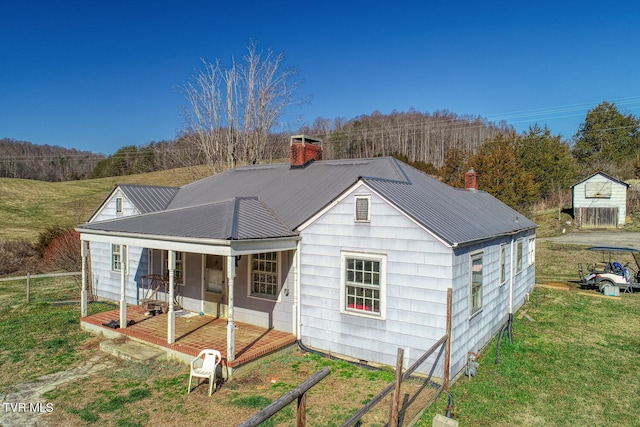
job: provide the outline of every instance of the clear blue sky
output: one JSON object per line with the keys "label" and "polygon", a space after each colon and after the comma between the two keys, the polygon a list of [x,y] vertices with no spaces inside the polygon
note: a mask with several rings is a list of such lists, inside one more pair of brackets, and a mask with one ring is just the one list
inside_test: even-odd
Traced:
{"label": "clear blue sky", "polygon": [[241,58],[251,38],[286,55],[286,65],[297,67],[304,82],[298,95],[311,97],[311,104],[289,110],[283,119],[294,129],[319,117],[348,119],[367,113],[415,110],[425,112],[447,109],[458,114],[480,115],[494,121],[505,120],[521,132],[533,124],[548,125],[552,132],[568,139],[575,134],[587,111],[604,100],[616,103],[622,113],[640,115],[640,1],[597,2],[585,1],[492,2],[398,1],[190,1],[83,0],[65,1],[0,0],[0,137],[109,154],[126,145],[139,145],[175,137],[182,127],[183,96],[174,88],[186,82],[199,65],[199,57],[228,63],[231,57]]}

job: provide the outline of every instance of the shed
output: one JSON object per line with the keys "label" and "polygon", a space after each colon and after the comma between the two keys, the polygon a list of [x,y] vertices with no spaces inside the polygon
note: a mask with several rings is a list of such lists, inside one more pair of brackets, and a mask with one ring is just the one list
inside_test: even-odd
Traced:
{"label": "shed", "polygon": [[625,224],[627,190],[629,185],[602,172],[597,172],[572,186],[573,212],[576,223],[583,228],[615,228]]}

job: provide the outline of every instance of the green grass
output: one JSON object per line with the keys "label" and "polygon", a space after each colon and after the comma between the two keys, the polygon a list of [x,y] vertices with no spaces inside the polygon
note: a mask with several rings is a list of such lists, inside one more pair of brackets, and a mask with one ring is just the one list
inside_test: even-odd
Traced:
{"label": "green grass", "polygon": [[[480,357],[480,366],[476,377],[460,379],[451,389],[455,404],[453,412],[460,425],[487,426],[576,426],[640,425],[640,378],[637,374],[640,369],[640,329],[637,324],[640,311],[640,295],[636,294],[610,299],[580,293],[538,288],[533,292],[531,301],[523,308],[534,321],[516,317],[513,327],[514,339],[513,344],[503,337],[500,363],[496,365],[497,338],[493,340]],[[435,413],[444,414],[447,404],[447,396],[444,392],[420,420],[419,426],[430,426]]]}
{"label": "green grass", "polygon": [[117,183],[180,186],[194,181],[207,175],[207,167],[197,167],[155,172],[145,174],[77,181],[60,182],[56,183],[8,178],[0,178],[0,239],[15,239],[22,238],[33,242],[37,239],[38,233],[52,226],[70,227],[86,221]]}
{"label": "green grass", "polygon": [[[0,392],[8,385],[31,380],[37,377],[66,369],[80,358],[79,353],[81,343],[92,336],[79,328],[80,305],[51,305],[50,301],[66,300],[77,297],[77,287],[73,277],[58,277],[55,278],[31,279],[30,303],[26,303],[25,291],[26,285],[24,280],[0,282]],[[114,308],[104,304],[91,304],[90,309],[92,313]]]}

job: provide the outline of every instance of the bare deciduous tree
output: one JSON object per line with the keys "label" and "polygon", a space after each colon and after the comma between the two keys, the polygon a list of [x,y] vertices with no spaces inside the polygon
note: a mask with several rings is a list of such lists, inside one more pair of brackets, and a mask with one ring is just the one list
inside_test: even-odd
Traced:
{"label": "bare deciduous tree", "polygon": [[268,138],[286,107],[302,103],[295,93],[302,81],[297,79],[297,69],[284,67],[284,53],[275,54],[270,48],[265,51],[259,50],[257,42],[251,41],[240,63],[233,58],[230,68],[225,68],[218,59],[213,64],[202,60],[203,66],[182,89],[189,107],[185,112],[185,122],[186,132],[199,150],[214,173],[239,164],[258,162],[270,156],[266,151]]}

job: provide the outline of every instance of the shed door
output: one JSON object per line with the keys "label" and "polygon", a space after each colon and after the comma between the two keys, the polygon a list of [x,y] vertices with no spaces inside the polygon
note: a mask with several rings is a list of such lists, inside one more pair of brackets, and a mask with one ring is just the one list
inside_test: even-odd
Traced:
{"label": "shed door", "polygon": [[596,208],[580,208],[580,223],[582,228],[616,228],[618,225],[618,207],[598,207]]}

